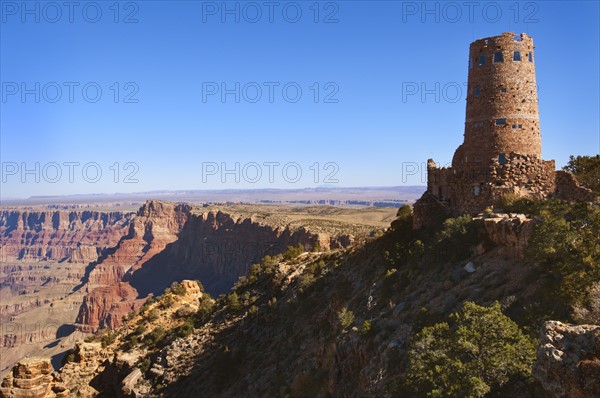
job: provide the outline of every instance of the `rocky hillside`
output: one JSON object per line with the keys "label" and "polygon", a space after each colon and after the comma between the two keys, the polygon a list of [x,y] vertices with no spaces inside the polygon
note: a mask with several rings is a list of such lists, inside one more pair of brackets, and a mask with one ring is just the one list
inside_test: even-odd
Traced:
{"label": "rocky hillside", "polygon": [[[475,311],[492,314],[484,308],[498,308],[492,326],[510,328],[528,348],[507,357],[513,340],[505,340],[500,347],[487,323],[479,325],[485,331],[477,352],[495,356],[490,365],[476,365],[466,379],[480,384],[460,385],[461,373],[447,380],[448,386],[439,396],[466,396],[459,389],[476,388],[468,396],[553,397],[595,397],[600,357],[597,326],[572,326],[547,320],[553,318],[574,321],[583,315],[594,318],[594,296],[591,292],[585,305],[568,301],[568,288],[542,260],[532,262],[530,256],[548,236],[545,230],[552,218],[546,209],[546,216],[529,217],[507,214],[490,214],[474,219],[465,217],[447,220],[435,230],[412,231],[410,221],[401,213],[388,232],[346,249],[318,252],[296,249],[265,258],[237,281],[231,292],[213,299],[198,282],[186,281],[172,285],[159,298],[150,300],[126,318],[123,325],[112,331],[105,329],[76,348],[45,388],[60,396],[140,397],[255,396],[315,397],[338,396],[364,397],[429,396],[427,380],[419,370],[423,362],[413,362],[414,355],[436,353],[418,348],[433,341],[422,338],[448,323],[455,325],[467,303],[476,302]],[[567,241],[573,246],[589,225],[599,226],[597,209],[558,205],[560,218],[580,227]],[[0,390],[7,397],[24,396],[26,387],[17,384],[18,367]],[[459,343],[471,350],[473,338],[463,341],[439,342],[439,353]],[[450,333],[474,333],[478,330],[465,326],[442,333],[439,338],[447,338]],[[551,254],[556,261],[561,250],[557,241]],[[457,360],[468,366],[470,359],[461,352]],[[594,245],[579,249],[584,258]],[[538,345],[537,361],[532,346]],[[505,361],[517,367],[502,367]],[[491,365],[485,373],[475,373]],[[581,279],[582,289],[589,281]],[[451,367],[442,372],[450,376]]]}

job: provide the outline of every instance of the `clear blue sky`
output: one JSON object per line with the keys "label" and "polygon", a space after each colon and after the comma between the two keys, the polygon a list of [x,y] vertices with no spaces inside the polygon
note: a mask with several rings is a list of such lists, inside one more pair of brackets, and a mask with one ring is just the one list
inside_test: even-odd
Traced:
{"label": "clear blue sky", "polygon": [[[381,186],[425,184],[420,175],[403,178],[401,164],[420,164],[430,158],[446,163],[462,140],[465,106],[468,46],[472,40],[511,31],[528,33],[534,37],[544,159],[556,159],[558,168],[566,163],[570,154],[596,154],[600,152],[599,99],[599,6],[597,1],[475,2],[472,10],[462,2],[340,1],[316,2],[227,2],[228,15],[221,2],[181,1],[119,2],[118,16],[113,2],[80,2],[71,10],[61,2],[23,2],[1,1],[1,158],[3,165],[2,197],[103,192],[131,192],[166,189],[287,188],[328,185],[325,176],[335,171],[336,186]],[[206,175],[203,182],[202,162],[232,168],[240,162],[240,183],[232,175]],[[234,91],[237,81],[240,85],[240,103],[235,102],[235,94],[210,94],[210,90],[221,89],[221,82]],[[414,84],[434,91],[428,95],[403,96],[403,89]],[[271,182],[264,162],[278,162]],[[68,162],[78,162],[70,183]],[[298,163],[282,178],[283,164]],[[36,161],[41,169],[23,175],[22,165],[35,170]],[[261,165],[262,175],[256,183],[256,167],[251,161]],[[321,170],[316,183],[313,165],[317,161]],[[137,183],[124,183],[130,171]],[[294,183],[297,165],[303,177]],[[116,177],[113,163],[118,162],[121,173]],[[93,102],[98,87],[103,91],[97,102]],[[294,103],[298,86],[303,94]],[[263,95],[257,100],[257,85]],[[84,179],[82,167],[89,164]],[[98,166],[103,176],[94,176]],[[274,93],[270,102],[269,84]]]}

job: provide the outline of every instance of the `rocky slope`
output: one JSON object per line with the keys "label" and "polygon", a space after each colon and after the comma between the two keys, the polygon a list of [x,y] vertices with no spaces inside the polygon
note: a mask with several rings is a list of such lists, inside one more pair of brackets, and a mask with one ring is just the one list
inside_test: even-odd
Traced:
{"label": "rocky slope", "polygon": [[[528,304],[537,300],[544,283],[538,268],[522,261],[516,242],[527,243],[529,229],[522,226],[529,222],[520,217],[507,218],[499,216],[475,220],[477,238],[469,242],[471,255],[452,257],[434,250],[413,261],[398,257],[398,232],[392,231],[381,237],[350,248],[323,253],[305,252],[294,258],[277,256],[252,269],[248,278],[240,279],[230,294],[213,301],[191,281],[186,281],[135,312],[115,331],[105,330],[95,338],[95,343],[79,343],[71,360],[55,375],[53,385],[56,389],[87,397],[98,396],[124,397],[261,396],[318,397],[322,396],[377,397],[416,396],[402,384],[407,364],[407,350],[410,339],[422,326],[437,322],[467,299],[486,305],[499,300],[506,312],[522,318],[528,316]],[[507,385],[499,396],[524,397],[532,395],[536,385],[520,383]],[[350,323],[342,326],[340,317],[343,307],[353,313]]]}
{"label": "rocky slope", "polygon": [[[545,220],[519,215],[490,214],[474,218],[465,217],[449,220],[435,230],[412,231],[410,218],[400,216],[386,233],[361,236],[354,231],[354,246],[314,252],[313,246],[335,247],[341,240],[328,232],[338,228],[321,221],[318,233],[295,225],[296,219],[288,213],[265,217],[262,213],[206,208],[189,208],[174,204],[149,202],[139,213],[144,215],[117,247],[91,267],[81,291],[87,291],[88,322],[98,319],[115,330],[103,329],[93,337],[79,343],[45,387],[45,396],[122,397],[271,396],[294,397],[368,397],[423,396],[406,381],[413,336],[425,327],[445,321],[468,300],[487,307],[498,301],[500,310],[531,336],[538,335],[538,326],[543,324],[533,380],[529,373],[509,378],[494,387],[490,396],[531,397],[585,397],[598,395],[598,326],[570,326],[556,322],[543,323],[551,316],[568,317],[569,305],[553,300],[557,286],[552,270],[527,259],[531,252],[524,249],[541,239],[537,229]],[[296,235],[305,248],[276,255],[278,244],[254,255],[271,254],[242,274],[229,293],[213,299],[197,281],[188,280],[170,285],[172,279],[200,275],[210,284],[213,279],[194,271],[207,268],[225,278],[231,264],[225,263],[223,270],[202,257],[204,237],[227,242],[227,237],[260,236],[263,226],[266,239],[279,238],[287,245]],[[28,397],[27,386],[16,386],[14,375],[4,380],[2,395],[15,392]],[[145,300],[143,288],[155,295],[163,286],[170,286],[160,297]],[[127,257],[118,251],[121,246],[134,248]],[[103,262],[119,255],[131,261]],[[275,218],[283,227],[273,228]],[[156,254],[144,259],[149,250]]]}

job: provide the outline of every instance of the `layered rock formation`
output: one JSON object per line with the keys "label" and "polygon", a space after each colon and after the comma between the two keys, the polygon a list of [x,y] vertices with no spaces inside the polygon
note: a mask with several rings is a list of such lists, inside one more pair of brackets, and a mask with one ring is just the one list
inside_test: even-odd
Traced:
{"label": "layered rock formation", "polygon": [[71,325],[75,319],[83,299],[83,292],[73,294],[73,289],[83,281],[87,264],[117,244],[129,231],[129,225],[135,213],[130,212],[65,211],[1,210],[0,216],[0,373],[26,355],[58,355],[67,349],[60,340],[66,338],[74,329]]}
{"label": "layered rock formation", "polygon": [[51,374],[53,369],[48,359],[38,358],[30,358],[21,360],[14,368],[12,372],[3,380],[0,386],[0,397],[5,398],[48,398],[57,396],[52,390],[52,384],[53,378]]}
{"label": "layered rock formation", "polygon": [[0,253],[0,262],[27,261],[68,261],[82,263],[87,263],[95,260],[104,249],[114,246],[128,231],[128,226],[132,218],[133,213],[86,211],[20,211],[12,210],[0,212],[0,238],[2,242],[2,249]]}
{"label": "layered rock formation", "polygon": [[600,326],[592,325],[579,325],[575,326],[567,325],[557,321],[549,321],[544,324],[540,333],[540,345],[538,349],[538,358],[533,369],[533,374],[551,396],[558,398],[584,398],[600,396]]}
{"label": "layered rock formation", "polygon": [[345,247],[352,243],[354,238],[341,229],[331,232],[312,232],[304,227],[295,226],[287,219],[264,222],[259,214],[228,212],[215,208],[194,208],[167,202],[150,201],[141,207],[131,225],[128,235],[112,250],[93,264],[92,270],[86,277],[85,296],[76,322],[81,330],[94,331],[102,327],[114,328],[120,325],[122,317],[140,306],[150,294],[159,294],[173,282],[185,279],[196,279],[201,281],[209,293],[216,294],[227,291],[240,276],[248,274],[250,266],[266,255],[284,252],[288,246],[302,244],[308,251],[317,246],[322,250]]}

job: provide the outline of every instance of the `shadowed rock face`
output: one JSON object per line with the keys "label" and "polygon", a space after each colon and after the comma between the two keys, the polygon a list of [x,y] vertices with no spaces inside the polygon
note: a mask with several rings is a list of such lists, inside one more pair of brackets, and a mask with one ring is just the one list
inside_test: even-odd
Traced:
{"label": "shadowed rock face", "polygon": [[553,397],[583,398],[600,397],[600,326],[590,325],[581,325],[575,326],[567,325],[557,321],[549,321],[544,324],[540,333],[540,344],[538,348],[538,357],[533,369],[533,374],[547,392]]}

